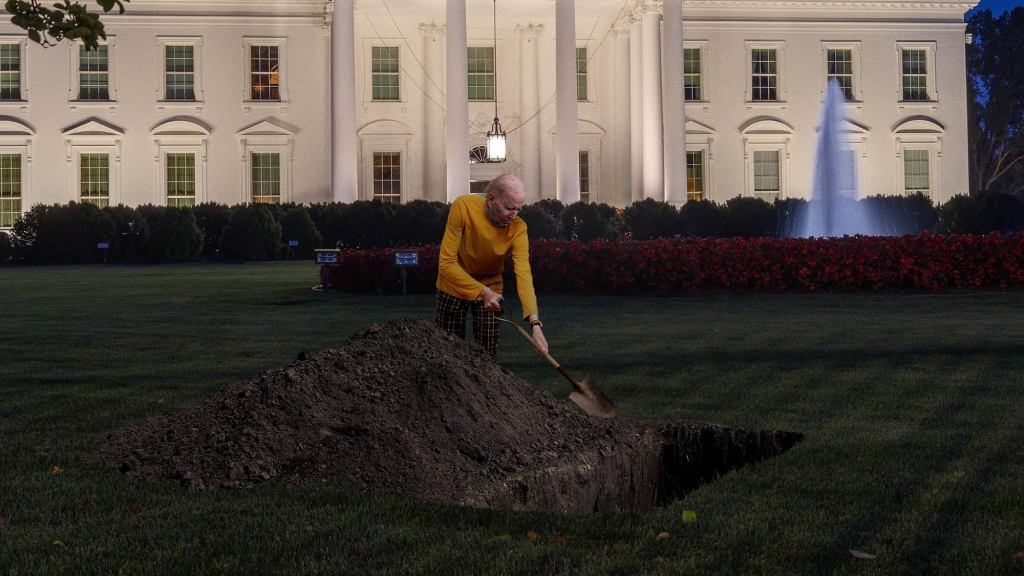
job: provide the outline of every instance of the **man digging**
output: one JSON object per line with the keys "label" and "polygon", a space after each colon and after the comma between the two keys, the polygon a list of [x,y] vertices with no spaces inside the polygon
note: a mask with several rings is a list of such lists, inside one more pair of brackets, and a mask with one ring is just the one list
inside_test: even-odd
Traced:
{"label": "man digging", "polygon": [[496,357],[500,331],[498,317],[501,312],[504,260],[511,249],[516,277],[517,292],[522,305],[523,318],[530,321],[533,337],[540,349],[547,351],[548,347],[538,315],[536,298],[529,261],[529,246],[526,223],[517,216],[526,199],[522,181],[513,175],[502,175],[489,182],[483,197],[471,194],[456,198],[452,203],[440,249],[435,322],[439,328],[464,339],[467,310],[472,310],[474,339],[485,348],[492,357]]}

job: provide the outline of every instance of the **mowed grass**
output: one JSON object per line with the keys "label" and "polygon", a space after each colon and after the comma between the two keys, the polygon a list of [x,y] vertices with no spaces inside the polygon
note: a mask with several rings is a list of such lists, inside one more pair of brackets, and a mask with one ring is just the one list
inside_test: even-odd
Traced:
{"label": "mowed grass", "polygon": [[[575,376],[590,375],[630,418],[700,420],[734,427],[800,430],[807,438],[784,455],[732,472],[642,519],[609,514],[577,517],[470,509],[411,500],[397,495],[352,493],[343,486],[190,492],[172,483],[138,484],[89,459],[104,432],[201,402],[225,384],[285,364],[299,352],[336,345],[370,324],[404,317],[432,319],[433,297],[315,293],[316,266],[306,262],[233,265],[0,268],[0,574],[730,574],[926,574],[983,575],[1024,573],[1024,297],[1021,293],[971,292],[940,294],[735,294],[676,297],[540,296],[551,353]],[[568,384],[509,329],[500,348],[503,366],[564,398]],[[849,550],[872,554],[874,559],[856,558]]]}

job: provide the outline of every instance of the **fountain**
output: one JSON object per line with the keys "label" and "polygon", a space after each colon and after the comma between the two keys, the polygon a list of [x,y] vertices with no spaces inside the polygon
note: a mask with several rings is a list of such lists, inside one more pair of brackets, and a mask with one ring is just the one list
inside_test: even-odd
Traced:
{"label": "fountain", "polygon": [[829,237],[860,234],[869,235],[876,233],[864,203],[857,201],[858,191],[853,154],[842,145],[845,116],[844,112],[845,96],[837,81],[833,79],[829,82],[824,101],[817,146],[812,197],[802,214],[797,216],[792,236],[801,237]]}

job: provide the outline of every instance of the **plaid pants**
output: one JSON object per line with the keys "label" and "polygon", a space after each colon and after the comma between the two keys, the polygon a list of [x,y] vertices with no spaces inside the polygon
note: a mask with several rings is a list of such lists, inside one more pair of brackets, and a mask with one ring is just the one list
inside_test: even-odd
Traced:
{"label": "plaid pants", "polygon": [[496,358],[497,348],[500,332],[496,311],[484,310],[483,301],[470,301],[461,299],[442,291],[438,290],[435,313],[435,323],[441,329],[465,340],[465,330],[467,310],[472,310],[474,340],[486,349],[492,358]]}

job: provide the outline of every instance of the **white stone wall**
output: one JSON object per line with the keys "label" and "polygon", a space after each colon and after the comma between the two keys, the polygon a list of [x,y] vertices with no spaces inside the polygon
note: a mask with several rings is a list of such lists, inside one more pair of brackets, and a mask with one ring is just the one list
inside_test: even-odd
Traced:
{"label": "white stone wall", "polygon": [[[205,194],[196,200],[231,204],[247,200],[240,131],[264,123],[290,141],[291,189],[282,200],[310,203],[331,200],[330,41],[325,29],[324,4],[318,0],[258,1],[134,0],[125,15],[104,18],[112,41],[112,84],[117,103],[75,105],[71,92],[75,47],[67,43],[46,49],[28,42],[23,84],[27,89],[27,103],[0,103],[0,116],[31,127],[31,164],[22,207],[76,199],[74,163],[69,161],[67,131],[92,119],[124,135],[106,136],[120,141],[119,184],[111,203],[164,203],[153,129],[174,118],[206,127]],[[743,130],[750,127],[788,126],[784,197],[808,197],[825,75],[823,42],[857,45],[860,101],[846,107],[856,129],[862,194],[892,194],[901,188],[900,140],[934,139],[935,202],[967,191],[967,135],[963,14],[973,2],[827,2],[766,0],[743,2],[687,1],[684,5],[684,43],[705,46],[707,102],[686,104],[688,146],[707,145],[710,154],[706,175],[710,199],[721,202],[750,190],[750,165]],[[445,63],[444,2],[390,0],[394,20],[371,2],[357,2],[354,18],[355,96],[359,154],[359,199],[371,198],[373,150],[401,150],[403,199],[445,200]],[[527,199],[556,198],[555,25],[553,5],[545,0],[524,0],[524,11],[499,1],[498,34],[498,114],[509,135],[509,162],[470,166],[471,179],[487,179],[506,171],[537,180]],[[636,117],[630,49],[639,26],[629,26],[628,13],[643,1],[637,0],[621,19],[618,2],[577,7],[577,45],[590,49],[590,101],[578,103],[580,148],[591,151],[592,200],[623,206],[633,200],[630,119]],[[169,36],[201,38],[202,103],[160,106],[163,62],[159,38]],[[246,105],[245,37],[281,38],[286,44],[284,60],[286,103]],[[926,42],[933,46],[936,102],[913,105],[899,102],[899,42]],[[748,104],[750,41],[784,45],[781,104]],[[403,70],[401,102],[372,102],[370,80],[370,47],[381,44],[400,46]],[[491,15],[480,2],[467,4],[467,41],[472,47],[492,44]],[[494,114],[494,103],[470,102],[467,123],[470,147],[480,145]],[[4,22],[0,35],[21,36],[21,31]],[[535,113],[532,125],[519,125]]]}

